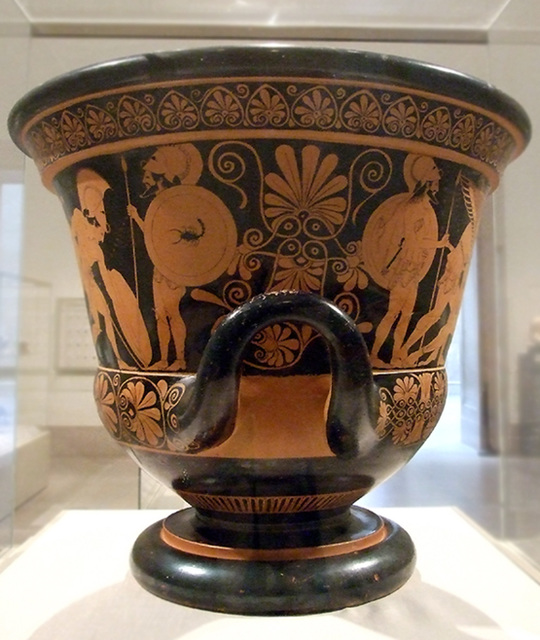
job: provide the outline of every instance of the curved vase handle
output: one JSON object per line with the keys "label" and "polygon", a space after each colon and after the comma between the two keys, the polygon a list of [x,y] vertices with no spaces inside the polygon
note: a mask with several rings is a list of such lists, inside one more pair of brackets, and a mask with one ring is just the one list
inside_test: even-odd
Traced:
{"label": "curved vase handle", "polygon": [[311,293],[286,291],[258,295],[229,314],[217,328],[206,346],[197,374],[185,380],[186,390],[176,412],[180,427],[175,444],[179,450],[195,453],[223,442],[233,431],[237,408],[242,354],[254,335],[269,324],[282,321],[297,321],[311,325],[323,336],[329,347],[332,376],[332,386],[327,421],[327,437],[331,450],[337,455],[351,457],[372,447],[378,439],[375,432],[378,413],[378,395],[373,379],[367,348],[362,336],[349,316],[327,299]]}

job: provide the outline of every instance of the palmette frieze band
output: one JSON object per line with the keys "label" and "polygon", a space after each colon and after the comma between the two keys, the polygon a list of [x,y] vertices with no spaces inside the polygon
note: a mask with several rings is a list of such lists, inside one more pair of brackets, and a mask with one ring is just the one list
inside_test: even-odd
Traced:
{"label": "palmette frieze band", "polygon": [[[177,417],[178,407],[186,389],[186,385],[182,377],[155,373],[100,369],[95,378],[94,395],[101,420],[113,438],[126,445],[165,452],[178,452],[175,442],[181,441],[182,425]],[[444,368],[437,369],[375,373],[375,382],[378,388],[379,400],[379,414],[376,430],[379,439],[390,439],[395,446],[418,446],[426,440],[433,430],[443,410],[447,393],[447,377]]]}
{"label": "palmette frieze band", "polygon": [[520,137],[507,121],[471,104],[433,94],[390,85],[329,80],[262,78],[184,80],[172,85],[149,84],[128,90],[113,90],[66,102],[34,118],[25,129],[24,138],[39,168],[44,170],[64,158],[83,152],[92,155],[109,151],[111,144],[120,143],[125,147],[155,144],[154,137],[168,135],[185,134],[189,139],[230,137],[229,132],[238,137],[273,136],[294,137],[295,133],[323,139],[331,132],[334,140],[338,134],[355,136],[350,141],[358,145],[358,136],[366,136],[384,146],[393,147],[393,140],[405,140],[460,154],[479,170],[494,178],[493,171],[500,174],[512,157],[516,143],[522,144]]}

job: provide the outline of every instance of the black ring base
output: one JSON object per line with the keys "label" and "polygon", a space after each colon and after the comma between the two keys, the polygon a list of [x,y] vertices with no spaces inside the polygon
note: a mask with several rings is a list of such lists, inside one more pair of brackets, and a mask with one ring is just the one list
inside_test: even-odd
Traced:
{"label": "black ring base", "polygon": [[164,599],[191,607],[225,613],[249,615],[302,615],[326,612],[359,605],[384,597],[401,587],[411,577],[415,564],[415,552],[413,543],[407,532],[394,522],[381,518],[386,527],[387,535],[384,540],[368,548],[339,555],[310,559],[279,561],[233,560],[197,555],[181,551],[166,544],[161,537],[162,521],[153,524],[138,537],[133,548],[131,559],[132,572],[137,580],[146,590]]}

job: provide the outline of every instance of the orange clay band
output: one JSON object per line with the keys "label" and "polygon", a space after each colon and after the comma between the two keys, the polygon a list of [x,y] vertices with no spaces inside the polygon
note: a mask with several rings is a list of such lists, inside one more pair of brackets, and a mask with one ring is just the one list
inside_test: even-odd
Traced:
{"label": "orange clay band", "polygon": [[169,531],[164,521],[160,534],[162,541],[169,546],[180,551],[195,555],[225,560],[242,561],[283,561],[306,560],[336,556],[366,549],[376,545],[387,538],[387,530],[385,524],[381,521],[381,526],[375,531],[361,538],[333,544],[311,547],[268,549],[257,549],[225,547],[197,542],[182,538]]}

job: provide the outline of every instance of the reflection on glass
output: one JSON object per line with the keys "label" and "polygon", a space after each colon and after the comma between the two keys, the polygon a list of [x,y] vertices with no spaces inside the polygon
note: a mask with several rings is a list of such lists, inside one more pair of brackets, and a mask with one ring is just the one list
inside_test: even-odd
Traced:
{"label": "reflection on glass", "polygon": [[526,108],[533,123],[533,142],[519,170],[506,176],[504,191],[495,197],[495,207],[500,234],[497,248],[498,270],[495,288],[499,302],[497,315],[502,337],[500,344],[500,400],[502,418],[500,428],[500,512],[501,536],[508,549],[533,576],[540,579],[540,417],[540,254],[538,250],[540,220],[536,206],[538,195],[538,179],[540,103],[538,97],[540,82],[539,51],[540,15],[538,3],[533,3],[535,11],[527,11],[521,3],[509,2],[490,29],[488,53],[493,82],[510,93]]}
{"label": "reflection on glass", "polygon": [[20,265],[20,249],[22,218],[22,184],[0,183],[0,554],[11,545],[12,524],[15,490],[15,435],[16,413],[16,369],[18,354],[18,318],[20,287],[19,269]]}

